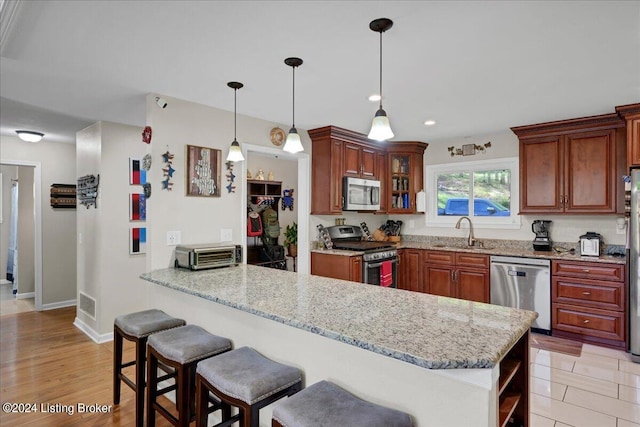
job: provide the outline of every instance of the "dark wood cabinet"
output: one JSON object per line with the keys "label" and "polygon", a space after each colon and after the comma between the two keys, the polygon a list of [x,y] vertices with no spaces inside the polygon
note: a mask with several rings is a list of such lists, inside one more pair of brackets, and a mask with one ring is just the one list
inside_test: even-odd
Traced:
{"label": "dark wood cabinet", "polygon": [[624,122],[615,114],[605,115],[511,128],[520,140],[520,213],[611,213],[622,212],[623,186],[619,179],[626,167],[626,153],[623,135]]}
{"label": "dark wood cabinet", "polygon": [[[326,215],[341,214],[343,205],[342,184],[344,176],[351,176],[369,179],[378,179],[382,181],[386,171],[386,162],[380,156],[386,156],[385,147],[375,141],[370,140],[363,134],[333,126],[327,126],[307,131],[312,141],[311,190],[311,214],[318,215]],[[386,198],[386,186],[381,188],[381,201]],[[381,213],[387,212],[382,208],[387,203],[381,203]]]}
{"label": "dark wood cabinet", "polygon": [[357,282],[362,282],[362,255],[347,256],[331,254],[327,253],[311,252],[311,274],[320,276]]}
{"label": "dark wood cabinet", "polygon": [[421,258],[421,250],[407,248],[409,249],[402,249],[398,251],[399,262],[398,275],[398,288],[418,292],[424,292],[422,285],[420,270]]}
{"label": "dark wood cabinet", "polygon": [[389,142],[387,147],[388,159],[387,164],[388,174],[388,181],[386,182],[387,208],[388,213],[399,214],[412,214],[416,213],[416,193],[423,189],[424,174],[423,173],[423,156],[428,144],[417,141],[407,141],[403,142]]}
{"label": "dark wood cabinet", "polygon": [[423,284],[423,291],[431,294],[486,303],[490,302],[489,259],[487,255],[462,252],[436,251],[427,250],[423,252],[422,264]]}
{"label": "dark wood cabinet", "polygon": [[635,167],[640,167],[640,103],[615,107],[616,111],[626,123],[627,164],[628,168]]}
{"label": "dark wood cabinet", "polygon": [[624,265],[603,263],[553,260],[552,265],[552,334],[587,342],[591,342],[616,348],[626,349],[626,284],[626,269]]}
{"label": "dark wood cabinet", "polygon": [[528,427],[530,423],[529,398],[529,347],[530,335],[527,331],[508,352],[500,362],[499,366],[498,395],[497,403],[498,407],[498,418],[497,427],[503,427],[510,425]]}

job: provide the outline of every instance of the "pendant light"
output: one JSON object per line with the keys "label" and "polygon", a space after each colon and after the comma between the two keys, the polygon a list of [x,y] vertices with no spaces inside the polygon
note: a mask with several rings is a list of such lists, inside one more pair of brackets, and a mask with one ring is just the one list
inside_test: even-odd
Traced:
{"label": "pendant light", "polygon": [[244,159],[241,148],[236,138],[236,121],[237,111],[236,112],[237,104],[236,97],[237,93],[237,90],[243,87],[243,84],[238,82],[230,82],[226,85],[234,90],[234,139],[230,147],[228,155],[226,160],[236,162],[243,161]]}
{"label": "pendant light", "polygon": [[285,64],[292,67],[293,71],[293,97],[292,95],[293,102],[292,107],[293,115],[292,126],[286,138],[285,144],[283,150],[291,153],[295,153],[303,151],[303,146],[302,146],[300,137],[295,126],[295,68],[303,64],[303,60],[295,57],[285,58]]}
{"label": "pendant light", "polygon": [[371,129],[367,138],[379,141],[384,141],[394,137],[386,112],[382,109],[382,33],[393,27],[393,21],[387,18],[379,18],[371,22],[369,26],[371,30],[380,33],[380,74],[379,89],[380,101],[379,108],[376,113],[372,123]]}

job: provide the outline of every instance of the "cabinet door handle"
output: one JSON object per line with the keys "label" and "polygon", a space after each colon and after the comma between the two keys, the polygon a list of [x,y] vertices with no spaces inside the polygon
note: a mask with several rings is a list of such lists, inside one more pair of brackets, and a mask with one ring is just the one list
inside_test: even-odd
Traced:
{"label": "cabinet door handle", "polygon": [[588,269],[583,269],[581,270],[585,273],[590,273],[590,270]]}
{"label": "cabinet door handle", "polygon": [[584,294],[583,295],[587,296],[591,295],[591,292],[586,291],[582,293]]}
{"label": "cabinet door handle", "polygon": [[587,324],[591,321],[589,319],[585,319],[584,321],[583,319],[583,324]]}

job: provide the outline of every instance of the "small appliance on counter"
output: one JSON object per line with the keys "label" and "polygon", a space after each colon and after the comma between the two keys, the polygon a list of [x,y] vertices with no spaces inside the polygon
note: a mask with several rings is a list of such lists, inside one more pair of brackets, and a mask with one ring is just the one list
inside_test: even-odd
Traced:
{"label": "small appliance on counter", "polygon": [[594,232],[588,232],[584,235],[580,236],[579,240],[580,246],[580,254],[583,256],[600,256],[604,245],[602,236],[598,233]]}
{"label": "small appliance on counter", "polygon": [[238,264],[242,262],[242,246],[231,244],[201,244],[197,245],[180,245],[175,247],[175,255],[176,257],[174,265],[177,268],[181,267],[193,270],[199,270],[213,268],[226,267]]}
{"label": "small appliance on counter", "polygon": [[533,242],[533,247],[534,251],[552,251],[552,242],[550,238],[550,223],[553,221],[547,220],[534,220],[532,224],[532,231],[535,235]]}

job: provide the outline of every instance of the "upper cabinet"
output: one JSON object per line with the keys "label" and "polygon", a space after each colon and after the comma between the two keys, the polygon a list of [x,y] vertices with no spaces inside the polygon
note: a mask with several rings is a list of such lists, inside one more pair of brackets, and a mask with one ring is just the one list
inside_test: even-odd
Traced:
{"label": "upper cabinet", "polygon": [[376,213],[416,213],[416,192],[421,190],[423,185],[423,155],[428,144],[421,142],[386,142],[382,143],[368,139],[366,135],[333,126],[327,126],[308,131],[312,141],[311,214],[318,215],[341,214],[343,204],[342,183],[345,176],[376,180],[381,183],[380,210]]}
{"label": "upper cabinet", "polygon": [[615,107],[617,108],[615,109],[622,119],[626,121],[626,132],[627,154],[627,164],[628,168],[635,167],[640,167],[640,103]]}
{"label": "upper cabinet", "polygon": [[416,193],[423,189],[423,155],[427,147],[426,143],[415,141],[409,141],[405,142],[392,142],[388,143],[387,151],[388,155],[388,179],[386,183],[387,189],[387,212],[395,214],[412,214],[416,213]]}
{"label": "upper cabinet", "polygon": [[520,176],[520,213],[612,213],[623,212],[623,185],[619,178],[626,171],[626,156],[624,130],[624,122],[615,114],[597,116],[511,128],[519,138]]}

